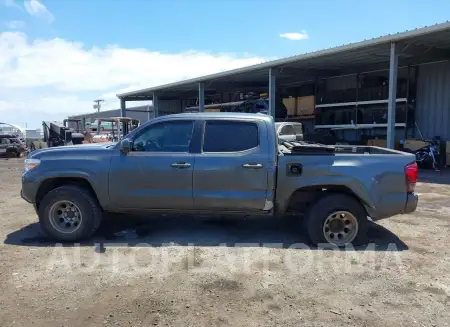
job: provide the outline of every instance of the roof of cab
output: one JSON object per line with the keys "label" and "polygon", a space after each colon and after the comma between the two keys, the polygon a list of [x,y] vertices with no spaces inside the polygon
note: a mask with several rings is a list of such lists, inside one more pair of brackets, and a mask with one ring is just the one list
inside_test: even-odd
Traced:
{"label": "roof of cab", "polygon": [[201,113],[184,113],[167,115],[158,117],[157,119],[164,118],[190,118],[194,117],[194,119],[223,118],[230,118],[262,120],[264,121],[273,122],[273,118],[268,115],[260,113],[242,113],[220,112],[203,112]]}

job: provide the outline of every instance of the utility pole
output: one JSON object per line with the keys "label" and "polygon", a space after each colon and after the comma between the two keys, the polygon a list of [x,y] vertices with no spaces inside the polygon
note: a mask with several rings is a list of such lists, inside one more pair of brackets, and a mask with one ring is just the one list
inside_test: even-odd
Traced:
{"label": "utility pole", "polygon": [[105,102],[104,101],[103,99],[98,99],[93,101],[95,104],[93,106],[94,109],[97,109],[97,112],[100,112],[101,106],[101,102]]}

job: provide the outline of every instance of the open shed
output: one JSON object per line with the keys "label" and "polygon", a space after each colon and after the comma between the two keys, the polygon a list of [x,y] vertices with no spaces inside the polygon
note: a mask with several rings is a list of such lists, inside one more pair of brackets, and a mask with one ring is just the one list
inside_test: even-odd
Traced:
{"label": "open shed", "polygon": [[[315,128],[374,134],[386,133],[387,139],[387,146],[393,149],[396,138],[411,137],[418,130],[429,138],[438,134],[443,139],[450,139],[450,99],[447,92],[450,79],[450,22],[430,26],[375,38],[355,43],[285,58],[219,73],[168,84],[120,94],[122,115],[126,115],[126,103],[130,101],[152,100],[155,113],[166,100],[176,104],[178,112],[182,112],[188,105],[196,104],[201,112],[205,110],[205,104],[238,100],[250,92],[267,92],[269,101],[269,111],[273,116],[278,98],[283,98],[287,105],[291,99],[293,104],[289,109],[289,116],[293,119],[313,120]],[[299,98],[310,97],[309,108],[299,107]]]}

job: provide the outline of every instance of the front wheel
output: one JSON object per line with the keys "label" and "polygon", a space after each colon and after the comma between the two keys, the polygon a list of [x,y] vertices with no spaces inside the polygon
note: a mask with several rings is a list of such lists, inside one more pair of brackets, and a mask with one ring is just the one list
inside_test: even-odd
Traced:
{"label": "front wheel", "polygon": [[76,241],[88,238],[96,231],[100,224],[103,214],[101,209],[96,199],[92,196],[88,190],[75,186],[68,185],[59,187],[52,190],[46,194],[39,206],[38,212],[40,225],[45,234],[56,241]]}
{"label": "front wheel", "polygon": [[324,196],[312,204],[311,204],[306,213],[303,221],[308,240],[314,245],[325,244],[329,244],[340,247],[345,246],[349,244],[358,245],[364,244],[367,240],[367,229],[368,225],[367,214],[361,203],[352,196],[344,194],[330,194]]}

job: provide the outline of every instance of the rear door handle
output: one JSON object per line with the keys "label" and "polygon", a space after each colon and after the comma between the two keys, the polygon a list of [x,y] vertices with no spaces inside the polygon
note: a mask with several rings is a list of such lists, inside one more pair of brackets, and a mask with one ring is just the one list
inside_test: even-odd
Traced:
{"label": "rear door handle", "polygon": [[176,168],[187,168],[191,167],[191,164],[184,162],[175,162],[177,163],[173,163],[172,162],[171,167]]}
{"label": "rear door handle", "polygon": [[259,164],[255,164],[247,163],[248,164],[245,164],[241,167],[245,168],[252,169],[258,169],[263,168],[263,165],[258,163]]}

